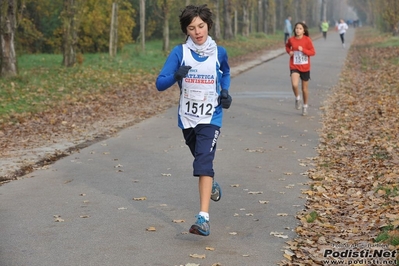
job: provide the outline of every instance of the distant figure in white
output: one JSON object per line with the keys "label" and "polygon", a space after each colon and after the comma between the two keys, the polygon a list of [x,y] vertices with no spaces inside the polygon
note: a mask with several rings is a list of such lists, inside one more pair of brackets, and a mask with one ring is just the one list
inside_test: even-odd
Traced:
{"label": "distant figure in white", "polygon": [[337,27],[338,32],[339,32],[343,48],[345,48],[345,43],[344,36],[346,32],[346,31],[348,28],[348,26],[343,19],[340,19],[340,21]]}

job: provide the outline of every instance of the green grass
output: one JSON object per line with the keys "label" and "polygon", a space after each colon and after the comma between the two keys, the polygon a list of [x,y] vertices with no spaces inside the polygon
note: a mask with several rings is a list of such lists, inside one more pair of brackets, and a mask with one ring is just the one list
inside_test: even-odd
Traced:
{"label": "green grass", "polygon": [[399,231],[396,227],[396,230],[393,225],[389,225],[384,227],[380,230],[383,231],[376,237],[375,242],[380,243],[384,243],[395,246],[399,245]]}
{"label": "green grass", "polygon": [[318,217],[318,215],[316,211],[312,211],[312,212],[307,215],[306,214],[306,219],[308,223],[313,223]]}
{"label": "green grass", "polygon": [[392,33],[383,33],[374,28],[369,27],[365,27],[363,28],[359,28],[361,29],[356,32],[356,35],[360,37],[363,36],[367,36],[368,39],[373,39],[372,46],[381,48],[392,47],[398,47],[399,45],[399,36],[392,36]]}
{"label": "green grass", "polygon": [[230,59],[232,58],[244,55],[248,53],[254,52],[271,47],[272,46],[279,42],[283,43],[283,33],[279,34],[271,35],[267,35],[263,33],[255,33],[257,34],[252,34],[248,37],[240,36],[235,39],[234,42],[230,41],[220,41],[219,44],[225,47],[227,51]]}
{"label": "green grass", "polygon": [[380,190],[384,191],[385,195],[385,197],[395,197],[399,195],[399,191],[398,187],[390,185],[383,186],[381,185],[374,190],[377,192]]}
{"label": "green grass", "polygon": [[376,44],[376,47],[382,47],[380,48],[391,47],[398,47],[399,45],[399,36],[390,36],[392,37],[388,37],[387,39],[380,43]]}

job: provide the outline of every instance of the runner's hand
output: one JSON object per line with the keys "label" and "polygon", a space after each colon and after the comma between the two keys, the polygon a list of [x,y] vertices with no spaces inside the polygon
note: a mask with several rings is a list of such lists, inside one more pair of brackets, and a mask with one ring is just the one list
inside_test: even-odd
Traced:
{"label": "runner's hand", "polygon": [[222,89],[220,97],[220,103],[222,106],[222,108],[227,109],[229,108],[232,102],[232,97],[229,95],[228,90],[224,89]]}
{"label": "runner's hand", "polygon": [[187,75],[189,71],[192,67],[190,66],[180,66],[180,68],[175,72],[174,77],[176,81],[182,80]]}

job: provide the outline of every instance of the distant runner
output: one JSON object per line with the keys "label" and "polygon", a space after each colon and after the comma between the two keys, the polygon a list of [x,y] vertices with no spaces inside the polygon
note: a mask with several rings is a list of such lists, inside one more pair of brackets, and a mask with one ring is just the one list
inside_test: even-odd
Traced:
{"label": "distant runner", "polygon": [[302,88],[303,100],[302,115],[306,116],[308,113],[308,82],[310,79],[310,56],[315,56],[315,50],[311,38],[310,39],[307,25],[301,22],[296,22],[294,29],[294,36],[288,39],[286,46],[286,51],[290,56],[289,64],[292,88],[295,96],[295,108],[299,110],[301,107],[301,100],[298,89],[299,85],[299,79],[303,80],[302,81]]}

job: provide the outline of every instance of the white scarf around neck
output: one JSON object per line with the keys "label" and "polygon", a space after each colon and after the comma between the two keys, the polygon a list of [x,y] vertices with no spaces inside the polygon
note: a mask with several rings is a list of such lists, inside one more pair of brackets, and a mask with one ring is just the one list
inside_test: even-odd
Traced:
{"label": "white scarf around neck", "polygon": [[201,56],[209,56],[213,55],[217,47],[217,45],[215,41],[208,35],[206,42],[204,44],[200,45],[195,44],[191,37],[188,37],[186,44],[188,48]]}

